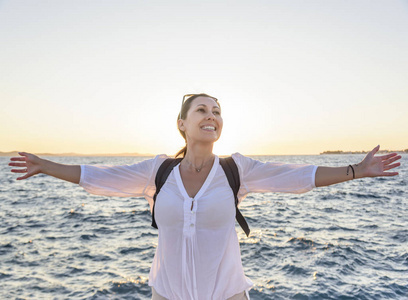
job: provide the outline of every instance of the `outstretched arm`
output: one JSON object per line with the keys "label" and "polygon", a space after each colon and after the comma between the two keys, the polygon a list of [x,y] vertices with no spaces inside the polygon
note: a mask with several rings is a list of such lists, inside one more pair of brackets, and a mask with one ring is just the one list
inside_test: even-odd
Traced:
{"label": "outstretched arm", "polygon": [[9,163],[9,166],[18,167],[21,169],[12,169],[11,172],[18,173],[23,173],[24,175],[16,179],[19,180],[23,180],[40,173],[46,174],[54,177],[74,183],[78,184],[80,180],[81,170],[80,165],[66,165],[53,162],[48,160],[42,159],[35,155],[28,153],[23,152],[19,152],[20,157],[12,157],[10,160],[14,162]]}
{"label": "outstretched arm", "polygon": [[[398,175],[398,172],[386,172],[386,171],[394,168],[400,166],[400,163],[393,163],[402,157],[396,153],[379,156],[374,156],[377,151],[379,150],[380,146],[377,146],[370,152],[366,156],[359,164],[352,165],[355,172],[355,178],[386,176],[394,176]],[[322,167],[318,166],[315,177],[315,187],[326,186],[346,181],[353,179],[353,173],[351,168],[347,167]]]}

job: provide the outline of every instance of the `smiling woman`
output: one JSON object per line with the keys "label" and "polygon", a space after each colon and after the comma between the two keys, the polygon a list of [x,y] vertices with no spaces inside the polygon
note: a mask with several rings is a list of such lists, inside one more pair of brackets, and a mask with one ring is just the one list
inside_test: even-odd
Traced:
{"label": "smiling woman", "polygon": [[[185,157],[188,147],[193,147],[197,141],[200,143],[202,138],[200,135],[204,132],[210,133],[205,136],[213,140],[213,142],[217,141],[220,137],[223,125],[223,120],[221,116],[221,109],[217,99],[206,94],[203,93],[199,94],[194,94],[184,95],[182,105],[177,122],[179,131],[186,143],[186,146],[177,153],[176,157],[182,154]],[[195,126],[196,130],[195,132],[190,130],[187,132],[186,128],[191,126]],[[194,105],[192,106],[194,100]]]}
{"label": "smiling woman", "polygon": [[[41,173],[72,182],[77,183],[90,193],[104,196],[144,197],[149,204],[159,232],[158,243],[149,276],[149,284],[152,288],[153,299],[234,300],[249,299],[249,291],[253,284],[244,274],[235,224],[239,211],[236,207],[250,193],[284,192],[289,193],[305,193],[316,187],[329,185],[358,178],[384,176],[396,176],[398,172],[386,172],[400,165],[394,162],[402,158],[395,153],[379,156],[375,156],[380,146],[375,147],[360,163],[341,167],[326,167],[304,164],[287,164],[276,162],[261,162],[237,153],[228,158],[230,169],[224,168],[225,161],[213,153],[214,143],[220,138],[223,127],[220,104],[217,99],[206,94],[185,95],[177,121],[178,128],[187,145],[175,155],[182,157],[177,160],[163,155],[130,165],[108,166],[84,165],[63,165],[46,160],[29,153],[20,152],[21,157],[14,157],[9,165],[23,169],[11,169],[12,172],[25,174],[19,180]],[[163,180],[157,176],[168,162],[171,163]]]}

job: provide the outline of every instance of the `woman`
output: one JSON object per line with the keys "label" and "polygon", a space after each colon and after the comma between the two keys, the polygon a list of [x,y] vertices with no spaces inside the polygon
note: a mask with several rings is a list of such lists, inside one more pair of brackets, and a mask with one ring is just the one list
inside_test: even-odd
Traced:
{"label": "woman", "polygon": [[[149,285],[152,286],[153,299],[249,299],[248,292],[253,283],[244,275],[240,255],[239,244],[235,228],[235,214],[234,197],[224,172],[219,163],[219,158],[212,153],[214,142],[220,138],[223,125],[220,106],[217,99],[206,94],[185,95],[177,122],[179,130],[186,142],[186,146],[176,155],[184,158],[172,171],[158,194],[155,209],[155,218],[159,231],[159,240],[149,278]],[[241,202],[250,192],[275,192],[304,193],[316,187],[325,186],[357,178],[398,175],[398,172],[385,172],[400,165],[394,162],[402,157],[395,153],[379,156],[374,156],[379,149],[378,145],[358,164],[341,167],[319,167],[311,165],[304,165],[273,163],[262,163],[236,153],[231,156],[238,167],[241,184],[238,196]],[[10,170],[17,173],[26,173],[19,180],[41,173],[79,184],[90,193],[111,196],[145,196],[152,209],[155,190],[155,175],[159,167],[168,156],[162,155],[133,165],[119,166],[61,165],[22,151],[21,157],[12,158],[11,166],[24,168]]]}

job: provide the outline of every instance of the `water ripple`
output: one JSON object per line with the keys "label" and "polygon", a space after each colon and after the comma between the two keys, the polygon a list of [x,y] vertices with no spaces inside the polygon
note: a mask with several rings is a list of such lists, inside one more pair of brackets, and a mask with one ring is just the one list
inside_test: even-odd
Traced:
{"label": "water ripple", "polygon": [[[238,225],[237,229],[245,273],[255,284],[250,293],[251,299],[257,300],[272,299],[408,299],[408,221],[407,180],[408,168],[400,169],[400,177],[357,180],[323,188],[301,195],[279,194],[252,194],[245,199],[241,209],[251,228],[251,236],[247,238]],[[151,293],[148,283],[148,275],[157,243],[157,231],[150,226],[151,219],[148,205],[145,199],[96,196],[88,194],[80,187],[43,175],[24,182],[12,180],[5,169],[0,173],[2,204],[0,230],[0,299],[150,299]],[[307,156],[265,157],[261,158],[293,163],[301,162],[319,165],[348,165],[356,156],[341,155],[337,156]],[[75,163],[129,164],[140,158],[116,158],[69,157],[57,158],[62,163]],[[0,158],[3,166],[7,166],[8,158]],[[408,155],[404,155],[403,162],[407,167]]]}

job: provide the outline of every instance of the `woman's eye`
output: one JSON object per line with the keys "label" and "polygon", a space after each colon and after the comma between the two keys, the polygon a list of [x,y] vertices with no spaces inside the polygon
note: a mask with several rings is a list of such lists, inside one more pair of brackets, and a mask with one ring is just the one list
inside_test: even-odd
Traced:
{"label": "woman's eye", "polygon": [[206,111],[202,108],[200,108],[196,111],[204,112]]}

